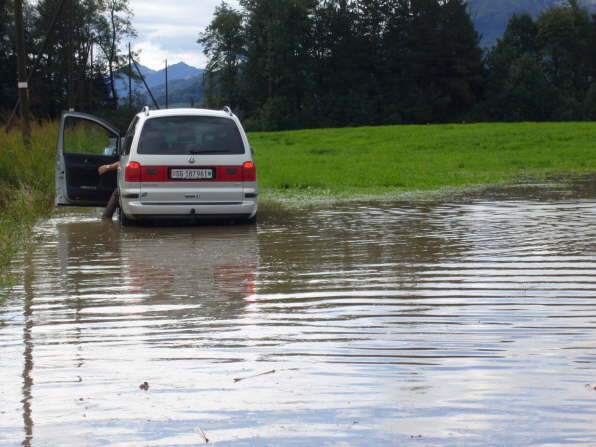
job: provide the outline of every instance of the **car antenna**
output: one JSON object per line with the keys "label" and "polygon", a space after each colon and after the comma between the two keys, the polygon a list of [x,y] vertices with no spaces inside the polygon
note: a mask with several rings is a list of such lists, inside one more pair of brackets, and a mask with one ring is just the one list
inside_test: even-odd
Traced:
{"label": "car antenna", "polygon": [[150,110],[148,106],[144,106],[142,110],[143,114],[144,112],[146,116],[149,116],[149,112]]}

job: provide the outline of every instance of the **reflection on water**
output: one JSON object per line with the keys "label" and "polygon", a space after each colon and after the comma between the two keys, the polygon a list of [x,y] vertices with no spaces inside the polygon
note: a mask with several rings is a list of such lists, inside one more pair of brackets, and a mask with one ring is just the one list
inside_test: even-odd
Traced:
{"label": "reflection on water", "polygon": [[[452,446],[593,445],[596,437],[596,278],[596,209],[592,201],[584,200],[482,201],[454,204],[354,204],[266,218],[257,226],[121,228],[74,211],[39,225],[42,241],[23,256],[15,268],[24,269],[23,280],[0,310],[0,401],[0,445],[174,446],[202,444],[202,430],[214,446],[329,446],[396,445]],[[149,390],[138,388],[146,380]]]}

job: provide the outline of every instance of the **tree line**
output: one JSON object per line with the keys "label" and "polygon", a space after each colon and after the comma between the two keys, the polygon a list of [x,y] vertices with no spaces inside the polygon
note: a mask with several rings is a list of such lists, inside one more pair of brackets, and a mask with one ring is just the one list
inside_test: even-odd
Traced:
{"label": "tree line", "polygon": [[483,52],[465,0],[240,0],[240,11],[222,3],[216,10],[212,21],[198,40],[208,58],[206,81],[206,104],[211,107],[230,105],[245,117],[248,128],[268,130],[308,127],[468,121],[593,120],[596,116],[596,16],[591,16],[574,0],[545,11],[536,20],[527,14],[513,15],[503,36],[492,49]]}
{"label": "tree line", "polygon": [[[591,16],[574,0],[570,0],[535,17],[523,14],[512,17],[502,38],[490,50],[482,50],[465,0],[241,0],[238,11],[224,2],[217,8],[210,24],[198,40],[208,58],[204,106],[218,108],[228,104],[242,116],[250,129],[274,130],[308,127],[476,121],[569,120],[594,120],[596,116],[596,16]],[[98,113],[113,119],[119,104],[114,82],[127,63],[121,43],[135,34],[128,0],[41,0],[25,4],[25,23],[28,54],[27,66],[32,75],[30,102],[33,113],[40,118],[54,118],[67,108]],[[17,98],[13,0],[0,0],[0,115],[13,108]]]}
{"label": "tree line", "polygon": [[[115,83],[118,70],[127,63],[127,54],[123,52],[121,46],[123,39],[136,35],[131,23],[132,12],[127,0],[40,0],[35,3],[25,3],[25,37],[27,48],[27,68],[31,75],[30,90],[31,111],[39,118],[49,118],[58,117],[62,110],[74,108],[80,111],[108,111],[117,109],[118,101]],[[0,0],[0,110],[7,114],[17,101],[17,75],[14,21],[14,0]]]}

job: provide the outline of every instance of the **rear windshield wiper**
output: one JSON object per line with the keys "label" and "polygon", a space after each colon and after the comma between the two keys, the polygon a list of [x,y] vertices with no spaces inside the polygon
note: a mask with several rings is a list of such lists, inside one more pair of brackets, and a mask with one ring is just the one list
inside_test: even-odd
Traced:
{"label": "rear windshield wiper", "polygon": [[204,150],[198,151],[192,150],[188,152],[191,154],[210,153],[226,153],[230,151],[225,150]]}

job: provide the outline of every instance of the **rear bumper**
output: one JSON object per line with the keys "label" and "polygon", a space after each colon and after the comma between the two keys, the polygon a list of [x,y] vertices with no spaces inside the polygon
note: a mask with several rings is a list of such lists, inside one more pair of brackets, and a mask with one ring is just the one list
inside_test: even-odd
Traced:
{"label": "rear bumper", "polygon": [[246,200],[241,202],[203,203],[143,203],[137,200],[121,200],[122,211],[130,218],[140,220],[183,219],[207,219],[230,218],[251,218],[257,213],[257,205],[256,200]]}

